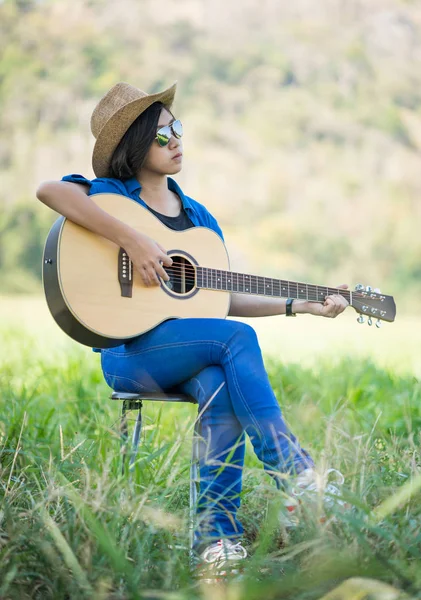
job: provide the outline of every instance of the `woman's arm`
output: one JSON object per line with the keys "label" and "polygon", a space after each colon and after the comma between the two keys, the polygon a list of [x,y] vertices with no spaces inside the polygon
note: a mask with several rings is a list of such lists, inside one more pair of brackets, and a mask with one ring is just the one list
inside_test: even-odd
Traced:
{"label": "woman's arm", "polygon": [[146,285],[160,285],[157,274],[167,281],[169,278],[162,265],[171,266],[172,260],[167,254],[165,249],[149,237],[137,231],[128,225],[110,215],[91,200],[88,194],[89,190],[88,186],[69,182],[49,181],[41,184],[36,193],[38,199],[51,208],[71,221],[89,230],[106,238],[125,249]]}
{"label": "woman's arm", "polygon": [[41,183],[36,193],[38,199],[49,207],[73,222],[118,244],[123,247],[127,239],[131,236],[132,228],[102,210],[96,203],[92,201],[88,195],[89,187],[81,184],[58,181],[49,181]]}
{"label": "woman's arm", "polygon": [[[285,309],[286,299],[280,298],[264,297],[233,293],[231,296],[231,303],[229,312],[229,316],[246,317],[257,317],[278,315],[285,314]],[[337,295],[331,295],[326,298],[324,304],[305,300],[293,300],[292,312],[299,314],[310,314],[333,318],[345,310],[348,305],[347,301],[343,296]],[[337,288],[347,289],[348,285],[342,284]]]}

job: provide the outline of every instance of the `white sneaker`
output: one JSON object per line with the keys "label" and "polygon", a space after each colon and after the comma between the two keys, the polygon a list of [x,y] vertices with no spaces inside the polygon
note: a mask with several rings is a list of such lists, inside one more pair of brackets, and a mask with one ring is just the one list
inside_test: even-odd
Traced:
{"label": "white sneaker", "polygon": [[[341,494],[341,487],[344,482],[344,477],[341,472],[335,469],[328,469],[325,473],[321,474],[313,468],[308,468],[301,472],[291,483],[284,502],[285,511],[281,514],[281,522],[286,527],[294,527],[298,525],[300,518],[300,508],[303,502],[311,502],[316,505],[321,503],[324,507],[330,508],[335,505],[347,507],[346,502],[340,498]],[[324,522],[325,518],[322,516],[319,521]]]}
{"label": "white sneaker", "polygon": [[200,554],[200,558],[198,562],[198,574],[204,583],[215,583],[219,580],[227,576],[233,576],[241,573],[242,567],[239,563],[247,558],[247,551],[240,542],[234,543],[227,539],[222,539],[210,545]]}

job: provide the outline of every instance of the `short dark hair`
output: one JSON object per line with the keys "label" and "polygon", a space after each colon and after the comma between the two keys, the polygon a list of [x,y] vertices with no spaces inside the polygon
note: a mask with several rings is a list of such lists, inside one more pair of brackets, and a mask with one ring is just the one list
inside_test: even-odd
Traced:
{"label": "short dark hair", "polygon": [[162,108],[169,110],[162,102],[155,102],[142,113],[132,124],[122,138],[112,156],[110,163],[108,174],[109,177],[124,180],[129,179],[137,175],[140,171],[150,147],[155,139],[159,118]]}

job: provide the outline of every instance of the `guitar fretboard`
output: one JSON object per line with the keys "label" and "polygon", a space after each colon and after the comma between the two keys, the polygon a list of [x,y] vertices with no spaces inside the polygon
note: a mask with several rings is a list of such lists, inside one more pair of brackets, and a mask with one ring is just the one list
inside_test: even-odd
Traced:
{"label": "guitar fretboard", "polygon": [[351,292],[347,290],[271,278],[196,266],[196,283],[197,287],[205,289],[220,290],[256,295],[299,299],[323,302],[327,295],[340,294],[350,302],[351,298]]}

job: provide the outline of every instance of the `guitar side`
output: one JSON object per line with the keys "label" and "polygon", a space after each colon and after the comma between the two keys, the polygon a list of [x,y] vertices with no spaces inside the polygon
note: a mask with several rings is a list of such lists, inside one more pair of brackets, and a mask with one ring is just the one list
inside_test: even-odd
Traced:
{"label": "guitar side", "polygon": [[[72,338],[85,345],[105,348],[122,344],[169,318],[225,318],[229,309],[230,293],[222,291],[216,294],[209,290],[196,290],[195,294],[182,294],[175,297],[159,286],[149,287],[144,286],[139,273],[134,270],[132,297],[122,297],[118,277],[118,245],[81,227],[61,216],[52,227],[45,246],[43,265],[44,288],[49,308],[58,325]],[[160,243],[171,254],[178,250],[192,257],[197,264],[223,269],[229,268],[229,261],[225,245],[216,233],[204,227],[197,227],[180,232],[171,230],[161,223],[153,214],[133,200],[117,194],[98,194],[89,197],[103,210]]]}

